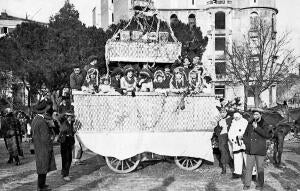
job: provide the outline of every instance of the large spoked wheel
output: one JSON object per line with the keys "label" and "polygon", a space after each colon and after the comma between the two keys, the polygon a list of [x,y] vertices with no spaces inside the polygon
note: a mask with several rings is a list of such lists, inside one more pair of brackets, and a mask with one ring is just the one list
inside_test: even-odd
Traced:
{"label": "large spoked wheel", "polygon": [[128,173],[136,169],[140,162],[141,158],[139,154],[135,156],[124,160],[120,160],[116,158],[112,157],[105,157],[106,161],[106,163],[111,170],[117,173]]}
{"label": "large spoked wheel", "polygon": [[203,160],[198,158],[186,157],[180,157],[178,156],[174,158],[176,165],[180,168],[186,170],[191,170],[189,171],[197,169],[202,163]]}

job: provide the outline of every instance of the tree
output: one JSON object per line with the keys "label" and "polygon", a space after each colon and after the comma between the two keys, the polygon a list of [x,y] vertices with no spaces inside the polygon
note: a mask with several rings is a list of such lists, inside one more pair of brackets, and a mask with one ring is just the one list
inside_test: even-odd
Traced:
{"label": "tree", "polygon": [[259,107],[261,103],[260,96],[262,92],[266,90],[271,86],[279,82],[287,76],[289,70],[289,66],[296,60],[292,49],[288,48],[289,42],[289,33],[285,33],[276,36],[276,33],[271,23],[261,18],[255,20],[255,22],[247,34],[243,36],[242,40],[233,42],[232,44],[228,43],[225,52],[227,59],[227,66],[226,70],[228,75],[231,80],[235,80],[244,85],[245,98],[244,106],[246,110],[247,108],[248,89],[254,94],[255,107]]}

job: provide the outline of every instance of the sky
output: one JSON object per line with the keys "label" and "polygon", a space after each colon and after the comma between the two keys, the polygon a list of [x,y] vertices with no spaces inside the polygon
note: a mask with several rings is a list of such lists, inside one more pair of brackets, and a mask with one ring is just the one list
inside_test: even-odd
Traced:
{"label": "sky", "polygon": [[[51,15],[55,15],[64,4],[65,0],[0,0],[0,11],[6,11],[10,15],[25,18],[27,13],[29,19],[35,20],[43,22],[48,22]],[[277,28],[278,32],[288,31],[291,32],[292,38],[293,39],[291,45],[296,51],[297,54],[300,55],[300,5],[300,0],[276,0],[277,6],[279,12],[277,16]],[[74,4],[76,9],[80,12],[80,20],[88,26],[92,26],[92,9],[102,0],[70,0],[70,2]]]}

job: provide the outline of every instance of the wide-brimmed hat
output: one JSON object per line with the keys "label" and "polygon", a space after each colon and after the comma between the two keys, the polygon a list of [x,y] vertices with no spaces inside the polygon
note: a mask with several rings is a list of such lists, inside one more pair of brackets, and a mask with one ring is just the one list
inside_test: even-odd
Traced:
{"label": "wide-brimmed hat", "polygon": [[98,57],[94,55],[92,55],[88,57],[88,63],[90,63],[95,60],[98,60]]}
{"label": "wide-brimmed hat", "polygon": [[130,65],[126,65],[124,68],[124,73],[126,74],[130,71],[134,72],[135,71],[133,67]]}
{"label": "wide-brimmed hat", "polygon": [[52,108],[52,105],[48,102],[44,100],[38,103],[38,104],[33,107],[33,111],[36,113],[41,114],[46,112]]}
{"label": "wide-brimmed hat", "polygon": [[142,69],[139,73],[139,75],[149,77],[147,78],[152,78],[153,76],[152,72],[150,70],[146,69]]}
{"label": "wide-brimmed hat", "polygon": [[164,80],[166,78],[165,74],[163,70],[158,70],[156,71],[155,71],[154,75],[154,79],[158,79],[156,78],[159,76],[163,77]]}
{"label": "wide-brimmed hat", "polygon": [[123,74],[123,70],[121,68],[118,67],[114,68],[114,69],[111,74],[111,76],[115,76],[119,74],[122,75]]}

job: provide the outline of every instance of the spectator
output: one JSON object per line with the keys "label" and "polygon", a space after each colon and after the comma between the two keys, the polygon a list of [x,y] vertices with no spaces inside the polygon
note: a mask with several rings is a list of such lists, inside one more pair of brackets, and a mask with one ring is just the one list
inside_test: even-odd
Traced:
{"label": "spectator", "polygon": [[59,106],[58,111],[61,115],[62,114],[73,109],[71,103],[70,104],[70,99],[67,97],[63,96],[62,99],[62,100]]}
{"label": "spectator", "polygon": [[220,160],[222,170],[221,174],[226,174],[226,165],[230,163],[231,159],[229,150],[228,145],[228,132],[232,122],[232,118],[228,116],[226,110],[221,110],[221,116],[222,118],[218,123],[217,127],[215,128],[215,132],[218,138],[218,145],[220,152],[221,157]]}
{"label": "spectator", "polygon": [[34,118],[32,122],[32,134],[35,151],[36,161],[36,166],[38,177],[38,190],[50,190],[46,184],[46,176],[48,172],[56,170],[55,158],[54,156],[53,147],[54,133],[52,129],[53,124],[50,117],[48,117],[52,115],[52,105],[47,104],[47,102],[42,102],[36,106],[35,110],[37,114]]}
{"label": "spectator", "polygon": [[242,117],[243,116],[239,113],[238,112],[234,113],[233,118],[228,134],[229,143],[232,149],[233,154],[234,166],[234,171],[232,177],[234,179],[241,178],[242,176],[242,172],[243,166],[246,161],[245,149],[245,145],[243,141],[243,136],[245,131],[247,127],[248,121]]}
{"label": "spectator", "polygon": [[64,113],[62,120],[60,131],[58,138],[58,142],[60,143],[61,147],[62,167],[61,173],[64,180],[66,181],[70,181],[69,172],[70,167],[72,162],[72,151],[75,141],[74,137],[73,120],[73,112],[71,111],[67,111],[69,112]]}
{"label": "spectator", "polygon": [[193,70],[191,72],[190,70],[188,77],[189,75],[189,88],[191,91],[200,92],[201,87],[203,82],[202,77],[201,79],[200,75],[198,75],[197,71]]}
{"label": "spectator", "polygon": [[264,186],[264,161],[266,154],[266,139],[270,138],[271,137],[271,133],[268,128],[268,126],[258,111],[256,111],[253,115],[254,119],[249,122],[243,137],[245,143],[246,149],[247,158],[246,161],[246,170],[243,190],[248,190],[250,189],[251,179],[251,173],[253,169],[254,165],[256,165],[257,169],[257,182],[256,189],[258,189],[262,190]]}
{"label": "spectator", "polygon": [[73,89],[77,90],[81,90],[81,88],[84,82],[84,75],[80,69],[79,67],[74,67],[74,71],[73,72],[70,76],[70,88]]}
{"label": "spectator", "polygon": [[23,152],[21,146],[21,141],[22,143],[21,136],[21,126],[19,122],[15,117],[11,108],[6,108],[4,112],[6,114],[2,125],[1,123],[2,128],[0,128],[1,132],[4,136],[4,138],[5,144],[9,154],[9,159],[6,163],[13,163],[13,159],[14,160],[16,165],[20,165],[20,161],[18,156],[23,156]]}

